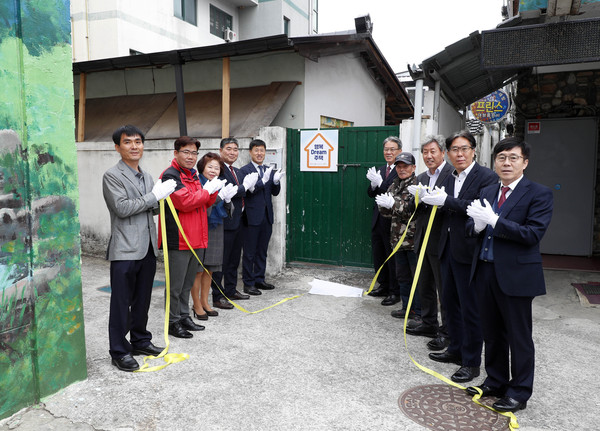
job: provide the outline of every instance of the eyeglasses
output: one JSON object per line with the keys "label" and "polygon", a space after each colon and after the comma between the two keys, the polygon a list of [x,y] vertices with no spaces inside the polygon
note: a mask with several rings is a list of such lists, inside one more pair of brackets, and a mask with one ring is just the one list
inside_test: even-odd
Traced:
{"label": "eyeglasses", "polygon": [[192,156],[197,157],[199,153],[200,152],[194,151],[185,150],[181,151],[177,151],[183,154],[187,157]]}
{"label": "eyeglasses", "polygon": [[449,151],[455,154],[459,153],[463,153],[464,154],[473,149],[473,147],[469,146],[463,146],[461,147],[453,147],[449,149]]}
{"label": "eyeglasses", "polygon": [[525,157],[514,154],[508,155],[508,156],[504,154],[500,154],[496,156],[495,161],[500,163],[504,163],[507,159],[512,163],[513,163],[517,162],[520,158],[524,158]]}
{"label": "eyeglasses", "polygon": [[396,151],[400,151],[399,150],[398,148],[385,148],[383,149],[384,153],[391,153]]}

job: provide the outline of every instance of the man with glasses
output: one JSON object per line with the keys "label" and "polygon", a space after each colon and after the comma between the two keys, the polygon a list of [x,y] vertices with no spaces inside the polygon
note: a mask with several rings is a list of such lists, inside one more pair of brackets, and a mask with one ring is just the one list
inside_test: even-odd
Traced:
{"label": "man with glasses", "polygon": [[523,174],[529,162],[530,148],[526,143],[512,136],[501,141],[494,147],[495,170],[501,180],[501,184],[493,184],[481,190],[481,199],[473,202],[467,209],[467,214],[472,218],[467,226],[472,233],[479,236],[471,271],[471,278],[478,297],[485,348],[485,365],[487,377],[481,386],[467,388],[467,392],[473,395],[481,392],[483,396],[501,397],[493,405],[494,409],[504,412],[512,412],[524,409],[532,393],[535,361],[532,334],[532,299],[546,292],[539,244],[550,223],[553,209],[553,195],[551,190],[527,179]]}
{"label": "man with glasses", "polygon": [[[195,168],[200,143],[197,139],[183,135],[174,142],[174,158],[170,166],[161,175],[163,181],[171,179],[176,182],[175,192],[170,196],[183,230],[191,246],[199,257],[203,257],[202,249],[206,249],[208,241],[208,227],[206,209],[216,201],[218,191],[223,187],[226,181],[216,178],[207,182],[203,187],[200,182]],[[198,270],[199,264],[183,237],[169,208],[166,208],[165,215],[166,237],[166,244],[161,244],[168,249],[168,260],[170,272],[170,293],[169,334],[179,338],[190,338],[194,335],[190,331],[204,330],[204,326],[194,323],[190,316],[189,307],[190,292]],[[161,230],[159,224],[159,241],[162,241]]]}
{"label": "man with glasses", "polygon": [[[103,177],[103,195],[110,215],[111,231],[106,257],[110,262],[110,279],[111,289],[109,323],[109,350],[112,360],[112,364],[122,371],[134,371],[139,369],[139,365],[132,355],[158,355],[164,349],[156,346],[151,342],[152,334],[146,328],[158,253],[156,229],[153,216],[158,207],[158,201],[170,195],[175,188],[175,182],[171,180],[154,183],[149,173],[141,169],[139,163],[143,155],[144,147],[144,134],[136,126],[129,125],[118,128],[113,134],[115,148],[121,158],[118,163],[107,171]],[[125,338],[129,332],[131,343]]]}
{"label": "man with glasses", "polygon": [[[386,164],[378,168],[372,167],[367,172],[367,178],[370,182],[367,192],[369,197],[373,198],[386,192],[397,176],[395,165],[395,159],[402,151],[402,142],[398,137],[390,136],[383,141],[383,154]],[[383,217],[380,213],[378,206],[374,201],[371,228],[372,252],[375,271],[380,268],[392,251],[390,240],[391,224],[391,219]],[[373,290],[369,295],[376,297],[385,297],[382,301],[382,305],[389,306],[398,303],[401,299],[398,294],[389,294],[397,289],[391,285],[397,283],[395,277],[395,264],[394,259],[389,259],[378,276],[379,287]]]}
{"label": "man with glasses", "polygon": [[461,366],[450,378],[456,382],[467,382],[480,375],[481,354],[483,342],[476,296],[470,285],[470,270],[477,239],[466,237],[467,207],[473,200],[478,198],[482,188],[496,182],[499,178],[493,171],[480,165],[474,160],[476,143],[474,136],[467,131],[460,131],[447,138],[446,145],[450,162],[454,167],[454,171],[442,187],[423,197],[422,201],[429,205],[437,205],[441,211],[442,221],[439,249],[442,271],[442,299],[447,319],[447,328],[450,339],[450,343],[446,351],[430,353],[429,358],[435,361],[447,363],[455,363]]}

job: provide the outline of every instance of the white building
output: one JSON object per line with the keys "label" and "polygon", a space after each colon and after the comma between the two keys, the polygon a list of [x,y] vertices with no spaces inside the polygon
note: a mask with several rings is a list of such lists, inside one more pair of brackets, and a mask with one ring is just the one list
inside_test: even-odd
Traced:
{"label": "white building", "polygon": [[318,30],[318,0],[164,0],[71,0],[73,62],[93,60],[219,44],[237,40],[245,40],[275,35],[300,36],[316,34]]}

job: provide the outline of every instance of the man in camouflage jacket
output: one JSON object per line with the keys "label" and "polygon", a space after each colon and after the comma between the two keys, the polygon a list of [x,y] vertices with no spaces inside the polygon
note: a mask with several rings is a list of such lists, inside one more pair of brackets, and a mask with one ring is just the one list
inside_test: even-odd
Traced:
{"label": "man in camouflage jacket", "polygon": [[[398,176],[389,187],[387,193],[377,196],[376,199],[380,212],[384,217],[391,218],[391,245],[394,249],[407,229],[407,232],[403,242],[394,256],[396,265],[396,283],[390,285],[390,295],[396,295],[402,299],[403,309],[391,312],[394,317],[402,317],[406,314],[416,263],[416,255],[414,251],[414,244],[415,220],[413,219],[407,227],[408,222],[415,209],[414,197],[408,190],[408,186],[417,184],[415,173],[415,158],[411,153],[403,152],[396,156],[396,171]],[[419,295],[415,292],[410,314],[411,319],[420,315]]]}

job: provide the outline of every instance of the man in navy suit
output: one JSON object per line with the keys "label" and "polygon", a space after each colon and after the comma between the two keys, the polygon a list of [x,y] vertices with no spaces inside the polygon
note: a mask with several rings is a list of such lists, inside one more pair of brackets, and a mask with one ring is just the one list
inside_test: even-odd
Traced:
{"label": "man in navy suit", "polygon": [[[397,176],[395,165],[395,157],[402,152],[402,143],[400,139],[390,135],[383,142],[383,153],[386,164],[378,168],[372,167],[367,171],[367,178],[371,183],[367,190],[369,197],[373,198],[386,192]],[[376,272],[392,252],[390,237],[391,227],[391,218],[385,218],[380,214],[378,206],[374,200],[371,232],[373,263]],[[369,296],[384,297],[382,305],[392,305],[398,303],[401,299],[395,271],[395,259],[391,258],[384,266],[378,277],[379,287],[370,292]]]}
{"label": "man in navy suit", "polygon": [[[432,350],[444,350],[448,344],[445,309],[441,307],[442,326],[438,322],[438,296],[441,302],[442,284],[441,270],[438,250],[442,218],[438,215],[434,220],[426,248],[419,278],[418,287],[421,309],[421,323],[406,328],[406,332],[412,335],[431,337],[435,339],[426,344]],[[445,159],[444,136],[439,135],[435,136],[427,136],[421,147],[422,157],[428,169],[417,177],[417,182],[432,189],[443,185],[454,169]],[[420,204],[416,216],[416,225],[414,238],[415,250],[418,255],[422,246],[429,221],[432,207],[426,204]],[[404,313],[392,312],[393,317],[404,318]],[[415,191],[419,187],[413,186],[409,190]]]}
{"label": "man in navy suit", "polygon": [[448,333],[450,338],[450,343],[446,351],[430,353],[429,357],[434,361],[457,364],[461,366],[450,378],[456,382],[467,382],[480,375],[481,354],[483,343],[476,295],[470,286],[470,272],[473,255],[476,245],[476,238],[466,238],[467,207],[473,200],[479,197],[480,190],[486,186],[497,182],[498,178],[494,172],[474,161],[476,141],[472,134],[467,131],[460,131],[447,138],[446,143],[449,159],[455,170],[445,183],[443,189],[437,189],[430,195],[423,196],[422,201],[427,204],[441,207],[443,215],[439,247],[442,269],[442,304],[446,311]]}
{"label": "man in navy suit", "polygon": [[249,295],[243,294],[237,290],[237,281],[238,269],[241,257],[243,240],[243,232],[241,220],[244,209],[244,198],[247,190],[255,185],[258,178],[257,172],[244,177],[239,168],[233,166],[239,156],[239,143],[234,137],[221,139],[220,146],[220,154],[224,164],[224,170],[220,179],[224,179],[229,183],[238,185],[238,189],[232,200],[234,210],[231,218],[224,218],[224,244],[222,272],[213,272],[213,306],[223,309],[232,309],[233,305],[228,301],[214,284],[217,282],[228,299],[241,300],[249,299]]}
{"label": "man in navy suit", "polygon": [[487,377],[481,386],[466,388],[472,396],[481,391],[482,396],[496,396],[502,398],[493,404],[494,409],[505,412],[524,409],[532,393],[534,374],[534,345],[532,337],[532,301],[534,297],[546,293],[539,244],[550,223],[553,209],[553,196],[551,190],[527,179],[523,173],[529,162],[530,147],[518,138],[510,137],[499,142],[494,149],[495,169],[501,180],[501,184],[494,184],[482,189],[479,200],[473,202],[466,210],[471,219],[468,227],[475,233],[479,233],[478,246],[474,255],[471,276],[478,297],[485,348],[485,365]]}
{"label": "man in navy suit", "polygon": [[245,229],[243,241],[243,258],[242,262],[243,272],[244,293],[252,295],[261,295],[261,290],[271,290],[275,286],[265,282],[265,275],[268,245],[272,232],[272,226],[274,219],[272,200],[272,196],[278,196],[281,188],[280,181],[283,174],[281,170],[273,171],[273,167],[266,168],[263,164],[266,153],[266,143],[258,138],[250,142],[250,150],[251,162],[240,169],[243,176],[258,173],[258,180],[253,188],[246,191],[245,204]]}

